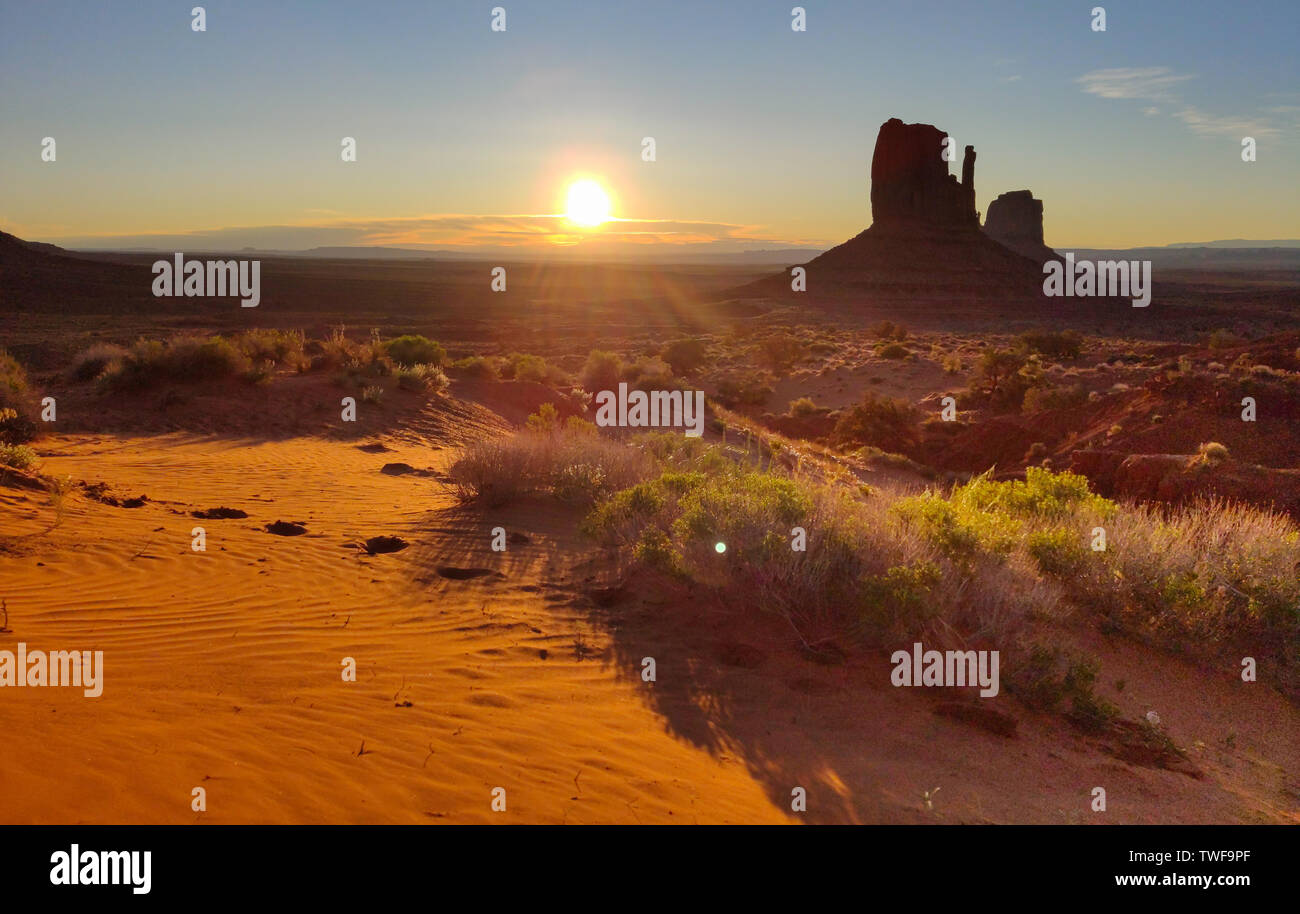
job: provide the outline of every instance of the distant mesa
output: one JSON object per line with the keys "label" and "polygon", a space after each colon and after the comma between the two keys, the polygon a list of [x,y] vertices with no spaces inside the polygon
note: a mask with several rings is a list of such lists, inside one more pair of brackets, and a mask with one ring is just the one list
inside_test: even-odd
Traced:
{"label": "distant mesa", "polygon": [[1030,190],[1019,190],[1003,193],[990,203],[984,225],[984,232],[996,241],[1008,248],[1041,263],[1058,257],[1057,253],[1043,242],[1043,202],[1034,198]]}

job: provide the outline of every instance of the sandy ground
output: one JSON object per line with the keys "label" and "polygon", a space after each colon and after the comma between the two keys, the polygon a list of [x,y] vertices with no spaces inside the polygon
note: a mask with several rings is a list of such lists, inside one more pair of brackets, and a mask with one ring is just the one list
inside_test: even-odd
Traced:
{"label": "sandy ground", "polygon": [[[831,668],[803,659],[780,622],[692,598],[669,601],[631,581],[616,599],[599,596],[613,573],[574,531],[576,517],[539,502],[489,512],[461,506],[437,475],[384,475],[385,462],[444,471],[456,452],[390,436],[388,452],[367,452],[352,442],[307,438],[266,441],[168,435],[142,438],[79,434],[43,440],[44,472],[109,484],[117,496],[149,496],[139,508],[114,507],[75,493],[58,519],[44,494],[0,486],[0,595],[8,604],[10,633],[0,635],[0,648],[104,650],[105,692],[95,700],[74,689],[10,688],[0,691],[0,822],[412,823],[1127,822],[1300,822],[1300,712],[1263,685],[1248,686],[1125,643],[1082,634],[1103,659],[1102,691],[1132,717],[1155,708],[1202,777],[1121,763],[1061,721],[997,700],[1020,724],[1013,740],[934,713],[934,696],[888,686],[888,659],[870,654]],[[376,535],[401,536],[410,547],[390,554],[367,555],[356,543]],[[498,524],[529,539],[492,553],[489,532]],[[303,522],[305,535],[280,537],[262,529],[275,520]],[[195,520],[191,510],[241,508],[248,518]],[[1108,812],[1089,811],[1094,786],[1107,788]],[[191,527],[206,527],[207,552],[191,551]],[[807,812],[790,811],[791,790],[807,789]],[[643,657],[656,658],[657,682],[641,681]],[[341,662],[355,657],[357,682],[342,681]],[[207,811],[190,808],[195,786],[207,790]],[[491,809],[496,787],[506,790],[506,811]],[[489,570],[466,579],[451,569]]]}

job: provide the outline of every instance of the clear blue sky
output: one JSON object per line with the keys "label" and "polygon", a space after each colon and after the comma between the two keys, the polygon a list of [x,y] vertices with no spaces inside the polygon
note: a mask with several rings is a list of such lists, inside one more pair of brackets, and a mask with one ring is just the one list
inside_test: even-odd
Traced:
{"label": "clear blue sky", "polygon": [[[667,242],[760,246],[837,243],[869,224],[868,171],[876,130],[889,116],[935,124],[978,151],[978,207],[1003,191],[1028,187],[1045,202],[1047,241],[1060,245],[1122,246],[1231,238],[1300,238],[1300,73],[1296,51],[1300,6],[1295,0],[1232,4],[1176,0],[1133,2],[806,2],[808,32],[790,30],[792,2],[523,2],[207,2],[207,32],[190,29],[192,2],[0,2],[0,227],[25,237],[84,246],[158,242],[164,248],[180,233],[269,247],[364,243],[455,244],[549,243],[571,179],[592,176],[608,189],[617,217],[603,229],[611,241],[623,230]],[[1258,140],[1258,162],[1242,163],[1239,143],[1246,134]],[[343,136],[357,138],[358,162],[339,161]],[[47,135],[57,139],[57,162],[41,162],[40,143]],[[1108,31],[1092,32],[1089,10],[1105,5]],[[643,136],[656,137],[657,162],[640,161]],[[490,31],[491,8],[507,10],[507,32]]]}

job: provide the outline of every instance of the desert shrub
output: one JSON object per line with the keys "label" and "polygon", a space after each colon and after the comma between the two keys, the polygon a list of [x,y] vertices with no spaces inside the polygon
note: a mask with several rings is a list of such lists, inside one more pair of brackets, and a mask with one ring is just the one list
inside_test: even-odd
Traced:
{"label": "desert shrub", "polygon": [[524,426],[531,432],[550,434],[559,431],[560,427],[557,408],[554,404],[549,402],[541,405],[537,412],[528,416]]}
{"label": "desert shrub", "polygon": [[685,577],[686,573],[676,547],[667,533],[656,527],[647,527],[643,532],[633,551],[633,558],[645,566],[675,577]]}
{"label": "desert shrub", "polygon": [[1050,359],[1075,359],[1079,357],[1082,345],[1082,336],[1077,331],[1071,330],[1056,332],[1039,330],[1022,333],[1016,339],[1017,346],[1026,352],[1037,353]]}
{"label": "desert shrub", "polygon": [[436,365],[425,363],[417,363],[410,365],[400,365],[395,369],[394,374],[399,386],[403,389],[415,391],[440,392],[446,389],[448,382],[446,374]]}
{"label": "desert shrub", "polygon": [[971,394],[985,398],[993,404],[1011,408],[1021,408],[1026,392],[1035,388],[1048,386],[1047,377],[1037,354],[1027,354],[1023,351],[988,348],[982,353],[970,382]]}
{"label": "desert shrub", "polygon": [[304,347],[304,354],[311,356],[308,363],[310,370],[333,370],[338,369],[350,363],[368,361],[371,354],[371,348],[347,338],[345,326],[339,325],[331,328],[329,335],[321,340],[313,340]]}
{"label": "desert shrub", "polygon": [[411,335],[407,334],[384,343],[384,350],[394,363],[401,365],[427,364],[440,367],[445,359],[445,351],[440,344],[421,335]]}
{"label": "desert shrub", "polygon": [[99,381],[110,389],[135,389],[164,382],[195,383],[218,380],[245,375],[252,367],[249,359],[228,340],[219,336],[178,336],[165,341],[143,339],[134,344],[119,363],[106,369]]}
{"label": "desert shrub", "polygon": [[905,358],[911,354],[911,350],[900,343],[892,342],[877,346],[876,353],[879,357],[892,360]]}
{"label": "desert shrub", "polygon": [[241,373],[241,378],[247,382],[260,385],[269,383],[274,378],[276,367],[272,360],[262,360],[253,363],[248,369]]}
{"label": "desert shrub", "polygon": [[447,367],[463,377],[495,380],[499,378],[498,368],[495,360],[487,357],[477,356],[468,356],[454,361]]}
{"label": "desert shrub", "polygon": [[368,403],[373,403],[377,404],[382,402],[384,394],[384,389],[376,385],[369,385],[362,388],[362,401]]}
{"label": "desert shrub", "polygon": [[1052,409],[1068,409],[1084,404],[1088,400],[1087,392],[1081,384],[1065,386],[1043,386],[1031,387],[1024,392],[1021,411],[1027,414]]}
{"label": "desert shrub", "polygon": [[1234,347],[1242,343],[1241,337],[1228,330],[1220,328],[1213,331],[1207,336],[1205,341],[1207,346],[1212,349],[1221,349]]}
{"label": "desert shrub", "polygon": [[123,347],[115,344],[101,342],[92,345],[77,355],[68,371],[69,377],[74,381],[83,383],[97,380],[107,372],[115,371],[129,352]]}
{"label": "desert shrub", "polygon": [[959,354],[953,353],[943,357],[942,364],[943,369],[946,374],[958,374],[963,368],[963,361]]}
{"label": "desert shrub", "polygon": [[507,356],[500,368],[500,376],[505,379],[539,383],[551,386],[566,383],[568,375],[560,368],[547,362],[543,357],[532,354],[526,354],[515,352]]}
{"label": "desert shrub", "polygon": [[911,564],[891,566],[883,574],[863,576],[862,583],[864,622],[869,628],[879,630],[895,630],[902,624],[912,624],[939,614],[932,594],[943,577],[940,567],[933,561],[922,560]]}
{"label": "desert shrub", "polygon": [[1229,452],[1227,447],[1217,442],[1209,442],[1200,444],[1197,454],[1207,462],[1212,463],[1219,463],[1229,458]]}
{"label": "desert shrub", "polygon": [[20,363],[5,350],[0,349],[0,407],[6,407],[17,408],[17,404],[21,402],[28,392],[28,382],[26,372]]}
{"label": "desert shrub", "polygon": [[232,340],[232,345],[254,363],[269,362],[274,366],[296,366],[302,358],[305,346],[305,339],[302,331],[286,331],[274,329],[254,329],[237,334]]}
{"label": "desert shrub", "polygon": [[807,356],[807,351],[803,343],[789,335],[782,334],[765,337],[759,344],[759,355],[763,364],[775,371],[782,371],[786,370]]}
{"label": "desert shrub", "polygon": [[0,465],[23,470],[34,468],[39,462],[35,451],[27,445],[17,444],[0,443]]}
{"label": "desert shrub", "polygon": [[642,357],[632,364],[623,365],[622,379],[628,383],[630,389],[653,390],[671,389],[679,386],[673,376],[671,367],[659,357]]}
{"label": "desert shrub", "polygon": [[36,438],[39,430],[36,420],[12,407],[1,407],[0,412],[0,444],[15,445],[30,441]]}
{"label": "desert shrub", "polygon": [[5,350],[0,349],[0,410],[6,418],[0,418],[0,443],[20,444],[33,439],[38,433],[36,404],[35,397],[29,387],[27,375],[22,365]]}
{"label": "desert shrub", "polygon": [[702,340],[691,338],[685,338],[670,342],[664,349],[661,356],[674,373],[681,374],[689,373],[704,364],[706,356],[706,346]]}
{"label": "desert shrub", "polygon": [[869,391],[864,394],[862,401],[842,411],[832,434],[838,444],[850,446],[869,445],[896,451],[905,451],[914,447],[919,439],[919,415],[914,407],[902,400],[877,396]]}
{"label": "desert shrub", "polygon": [[1076,574],[1088,557],[1088,550],[1082,540],[1082,531],[1061,527],[1044,530],[1038,530],[1030,533],[1026,540],[1026,550],[1044,573],[1061,577]]}
{"label": "desert shrub", "polygon": [[1046,710],[1056,710],[1065,701],[1070,701],[1069,716],[1084,729],[1095,732],[1105,729],[1120,713],[1112,703],[1095,694],[1095,683],[1100,667],[1095,658],[1036,643],[1015,663],[1007,687],[1030,706]]}
{"label": "desert shrub", "polygon": [[762,405],[773,394],[773,389],[760,374],[748,373],[721,379],[718,383],[717,399],[725,406],[730,408],[749,405]]}
{"label": "desert shrub", "polygon": [[976,373],[973,383],[981,386],[988,395],[996,395],[1001,387],[1007,386],[1027,361],[1024,356],[1012,350],[998,349],[987,349],[981,355],[976,364]]}
{"label": "desert shrub", "polygon": [[821,414],[825,412],[825,408],[820,407],[809,397],[801,397],[790,402],[788,410],[789,415],[799,418],[805,418]]}
{"label": "desert shrub", "polygon": [[873,326],[870,331],[875,336],[883,340],[890,340],[903,341],[907,339],[909,335],[909,331],[904,325],[888,320],[884,320]]}
{"label": "desert shrub", "polygon": [[623,360],[616,353],[600,350],[591,350],[579,374],[579,379],[584,389],[594,393],[605,390],[616,390],[624,370]]}
{"label": "desert shrub", "polygon": [[[1043,467],[1029,467],[1024,480],[993,481],[988,472],[954,488],[947,498],[933,491],[898,499],[890,510],[933,545],[966,575],[972,575],[981,560],[1005,561],[1038,532],[1066,527],[1068,522],[1079,529],[1090,529],[1093,523],[1114,516],[1117,505],[1089,491],[1086,478],[1069,472],[1055,474]],[[1050,536],[1032,541],[1027,556],[1040,565],[1063,555],[1053,547],[1062,545]]]}
{"label": "desert shrub", "polygon": [[[608,546],[631,549],[634,558],[706,587],[784,616],[810,645],[822,638],[857,638],[873,644],[924,633],[941,641],[957,630],[969,635],[992,636],[1011,632],[1032,609],[1052,606],[1055,598],[1023,567],[985,565],[986,574],[963,581],[940,551],[889,514],[887,500],[876,494],[865,498],[847,488],[758,471],[723,456],[715,446],[707,446],[657,476],[601,500],[584,522],[582,530]],[[804,552],[791,549],[791,527],[802,526],[809,532]],[[719,541],[727,547],[721,555],[714,548]]]}

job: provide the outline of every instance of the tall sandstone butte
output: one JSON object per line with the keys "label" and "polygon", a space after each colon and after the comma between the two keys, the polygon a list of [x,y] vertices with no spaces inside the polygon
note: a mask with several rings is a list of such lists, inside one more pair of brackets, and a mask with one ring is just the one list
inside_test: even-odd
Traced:
{"label": "tall sandstone butte", "polygon": [[948,162],[943,157],[946,133],[929,124],[904,124],[899,118],[891,118],[880,127],[872,161],[870,197],[874,224],[884,226],[927,223],[939,226],[979,226],[979,216],[975,209],[974,173],[975,153],[973,146],[965,146],[961,182],[948,172]]}

